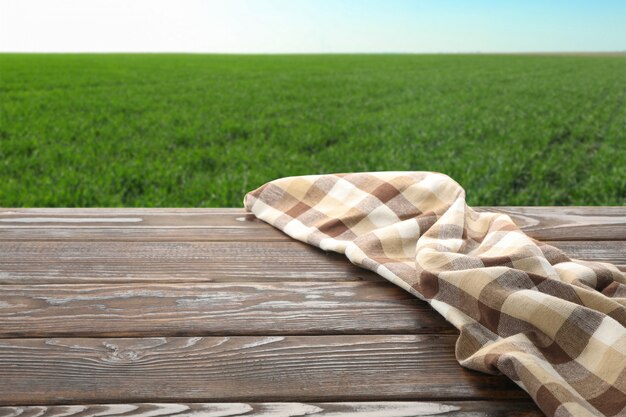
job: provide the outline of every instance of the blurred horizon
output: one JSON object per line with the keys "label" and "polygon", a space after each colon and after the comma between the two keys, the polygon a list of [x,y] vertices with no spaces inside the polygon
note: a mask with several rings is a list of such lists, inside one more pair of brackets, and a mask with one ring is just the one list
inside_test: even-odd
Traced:
{"label": "blurred horizon", "polygon": [[626,3],[614,0],[541,2],[537,0],[516,3],[487,0],[464,1],[456,0],[429,1],[389,0],[178,0],[135,0],[131,2],[120,0],[0,0],[0,52],[15,53],[196,53],[223,54],[420,54],[564,53],[622,52],[626,50]]}

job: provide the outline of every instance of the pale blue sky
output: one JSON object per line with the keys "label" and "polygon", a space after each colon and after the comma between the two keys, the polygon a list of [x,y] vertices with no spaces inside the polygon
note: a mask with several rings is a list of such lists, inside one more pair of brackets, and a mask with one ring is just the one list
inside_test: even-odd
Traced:
{"label": "pale blue sky", "polygon": [[298,53],[383,52],[388,53],[582,51],[626,51],[626,0],[544,0],[509,1],[481,0],[0,0],[0,52],[174,52],[255,53]]}

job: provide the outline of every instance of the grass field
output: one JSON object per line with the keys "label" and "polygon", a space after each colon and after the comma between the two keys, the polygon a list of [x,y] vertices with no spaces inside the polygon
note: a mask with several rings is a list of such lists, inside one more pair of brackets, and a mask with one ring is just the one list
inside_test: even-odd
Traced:
{"label": "grass field", "polygon": [[64,55],[0,55],[0,206],[190,206],[240,206],[245,192],[279,176],[321,173],[390,170],[424,170],[444,172],[466,187],[471,205],[626,205],[626,56],[443,56],[396,55],[358,56]]}

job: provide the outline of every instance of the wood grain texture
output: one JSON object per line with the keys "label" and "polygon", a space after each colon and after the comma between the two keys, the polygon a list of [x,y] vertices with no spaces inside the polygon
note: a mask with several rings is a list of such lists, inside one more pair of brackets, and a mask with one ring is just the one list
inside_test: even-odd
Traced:
{"label": "wood grain texture", "polygon": [[133,284],[0,286],[0,337],[104,337],[242,335],[393,334],[445,333],[454,335],[457,331],[427,304],[391,283],[358,282],[312,283],[285,282],[280,283],[182,284]]}
{"label": "wood grain texture", "polygon": [[74,241],[115,241],[119,242],[132,241],[171,242],[181,241],[192,242],[196,241],[205,242],[288,242],[293,240],[277,229],[267,225],[261,227],[136,227],[132,226],[122,227],[93,227],[89,226],[73,227],[0,227],[0,240],[11,241],[57,241],[61,240]]}
{"label": "wood grain texture", "polygon": [[130,402],[227,401],[315,401],[356,401],[488,399],[528,399],[527,394],[503,376],[486,375],[460,368],[454,357],[455,336],[381,335],[355,336],[289,336],[110,339],[0,339],[0,405],[75,404],[94,402]]}
{"label": "wood grain texture", "polygon": [[162,209],[158,211],[151,209],[13,209],[11,210],[0,210],[0,228],[14,227],[25,228],[54,228],[65,227],[70,228],[93,227],[105,228],[110,227],[158,228],[163,227],[192,228],[196,227],[205,228],[255,228],[266,229],[270,226],[254,217],[255,216],[240,209],[180,209],[176,210]]}
{"label": "wood grain texture", "polygon": [[71,283],[171,282],[181,282],[294,281],[357,281],[361,280],[384,281],[381,277],[352,264],[339,254],[326,252],[299,242],[92,242],[61,241],[57,242],[14,242],[0,241],[0,284]]}
{"label": "wood grain texture", "polygon": [[[141,240],[148,241],[290,241],[289,237],[240,209],[12,209],[0,211],[0,239],[13,240],[105,240],[124,241]],[[530,236],[540,240],[626,240],[626,207],[483,207],[476,210],[505,213]]]}
{"label": "wood grain texture", "polygon": [[581,240],[585,241],[596,240],[626,240],[626,206],[621,207],[486,207],[477,209],[481,211],[497,212],[507,214],[528,235],[539,240]]}
{"label": "wood grain texture", "polygon": [[[462,369],[454,359],[455,330],[426,305],[375,274],[352,265],[341,255],[329,253],[295,241],[240,209],[0,209],[0,318],[0,404],[17,406],[0,408],[0,417],[74,416],[247,415],[405,416],[424,415],[469,416],[541,416],[524,392],[504,377],[485,375]],[[610,262],[626,271],[626,208],[622,207],[501,207],[479,209],[506,213],[531,236],[557,246],[574,258]]]}
{"label": "wood grain texture", "polygon": [[[22,285],[39,284],[161,282],[207,282],[338,281],[385,281],[376,274],[351,264],[343,255],[327,252],[299,242],[88,242],[60,241],[56,242],[0,241],[0,284],[18,284]],[[549,243],[564,250],[567,254],[576,258],[614,263],[620,268],[626,270],[626,241],[554,241]]]}
{"label": "wood grain texture", "polygon": [[288,236],[240,209],[177,209],[173,211],[162,209],[18,209],[0,212],[0,240],[71,240],[104,241],[231,241],[239,242],[252,241],[262,242],[269,241],[292,241]]}
{"label": "wood grain texture", "polygon": [[626,241],[555,241],[548,243],[559,248],[572,257],[577,259],[590,260],[601,262],[606,262],[614,264],[623,271],[626,271]]}
{"label": "wood grain texture", "polygon": [[495,401],[466,401],[420,402],[413,401],[369,402],[305,403],[298,402],[282,403],[155,403],[76,405],[51,406],[30,406],[0,407],[0,417],[162,417],[172,416],[181,417],[228,417],[232,416],[261,417],[292,417],[296,416],[327,417],[455,417],[540,417],[544,415],[529,401]]}

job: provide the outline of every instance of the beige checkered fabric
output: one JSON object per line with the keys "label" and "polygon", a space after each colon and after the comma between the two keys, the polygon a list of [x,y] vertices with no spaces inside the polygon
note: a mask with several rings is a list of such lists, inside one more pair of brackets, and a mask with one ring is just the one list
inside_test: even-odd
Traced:
{"label": "beige checkered fabric", "polygon": [[520,231],[507,215],[476,212],[466,205],[464,190],[453,180],[443,174],[419,172],[381,172],[292,177],[275,180],[248,194],[244,206],[259,218],[280,229],[293,238],[327,250],[345,254],[353,263],[373,271],[429,303],[460,331],[455,355],[462,366],[483,372],[505,374],[527,391],[547,416],[625,416],[626,410],[626,276],[612,265],[573,260],[554,247],[533,240]]}

